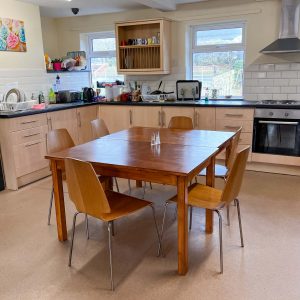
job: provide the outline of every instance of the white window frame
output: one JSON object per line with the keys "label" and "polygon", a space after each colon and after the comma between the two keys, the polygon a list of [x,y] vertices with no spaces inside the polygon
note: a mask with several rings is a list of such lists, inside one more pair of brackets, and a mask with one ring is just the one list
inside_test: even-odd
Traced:
{"label": "white window frame", "polygon": [[[193,54],[196,53],[224,52],[229,51],[244,51],[244,58],[245,56],[245,39],[246,23],[243,21],[238,21],[236,22],[232,22],[220,23],[212,24],[198,25],[191,26],[191,45],[190,49],[188,75],[189,79],[193,79]],[[206,45],[200,46],[196,44],[196,33],[199,31],[203,31],[223,29],[231,29],[234,28],[242,28],[242,43],[226,44]],[[244,90],[244,75],[243,77],[243,92]],[[245,68],[245,58],[244,60],[243,71]],[[240,96],[243,97],[243,95]]]}
{"label": "white window frame", "polygon": [[[90,70],[92,70],[91,65],[91,60],[92,58],[105,57],[103,58],[111,57],[113,56],[117,58],[117,50],[101,51],[93,51],[93,40],[96,39],[115,38],[116,38],[115,32],[113,31],[104,31],[106,32],[90,33],[88,35],[88,57]],[[91,71],[90,80],[92,84],[92,73]]]}

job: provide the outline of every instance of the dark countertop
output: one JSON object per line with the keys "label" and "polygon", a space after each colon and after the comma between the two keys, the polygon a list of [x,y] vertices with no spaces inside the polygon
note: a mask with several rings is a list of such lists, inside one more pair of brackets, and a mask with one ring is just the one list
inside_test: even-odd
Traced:
{"label": "dark countertop", "polygon": [[94,105],[113,105],[136,106],[172,106],[195,107],[214,107],[247,108],[263,108],[296,109],[300,109],[300,105],[271,105],[261,104],[256,101],[234,100],[212,100],[206,101],[202,100],[200,101],[191,101],[159,102],[112,102],[114,101],[106,102],[95,102],[91,103],[81,102],[70,103],[60,104],[55,104],[49,105],[46,109],[38,110],[29,109],[29,110],[13,112],[0,111],[0,118],[12,118],[30,115],[42,113],[52,112],[61,110],[77,108]]}

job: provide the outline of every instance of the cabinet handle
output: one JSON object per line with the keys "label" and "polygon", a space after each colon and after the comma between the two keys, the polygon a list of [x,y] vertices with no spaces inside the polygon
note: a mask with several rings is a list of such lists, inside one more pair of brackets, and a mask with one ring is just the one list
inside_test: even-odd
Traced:
{"label": "cabinet handle", "polygon": [[197,113],[197,126],[199,130],[200,128],[200,115],[198,111]]}
{"label": "cabinet handle", "polygon": [[161,111],[158,111],[158,124],[161,128],[162,125],[161,118]]}
{"label": "cabinet handle", "polygon": [[41,133],[37,133],[33,134],[25,135],[22,137],[26,138],[39,135]]}
{"label": "cabinet handle", "polygon": [[130,121],[130,125],[132,125],[132,110],[130,110],[129,113]]}
{"label": "cabinet handle", "polygon": [[226,125],[228,126],[223,126],[228,129],[233,129],[237,130],[241,127],[237,126],[232,126]]}
{"label": "cabinet handle", "polygon": [[52,119],[50,118],[48,118],[48,124],[49,130],[52,130]]}
{"label": "cabinet handle", "polygon": [[39,144],[41,144],[41,142],[36,142],[34,143],[25,145],[25,147],[29,147]]}
{"label": "cabinet handle", "polygon": [[163,110],[162,115],[162,127],[166,126],[165,125],[165,113]]}
{"label": "cabinet handle", "polygon": [[33,120],[31,121],[26,121],[20,123],[22,124],[28,124],[37,122],[37,120]]}
{"label": "cabinet handle", "polygon": [[226,113],[225,116],[232,117],[243,117],[243,114],[236,114]]}
{"label": "cabinet handle", "polygon": [[80,128],[82,124],[81,123],[81,116],[79,111],[77,114],[78,121],[78,125]]}

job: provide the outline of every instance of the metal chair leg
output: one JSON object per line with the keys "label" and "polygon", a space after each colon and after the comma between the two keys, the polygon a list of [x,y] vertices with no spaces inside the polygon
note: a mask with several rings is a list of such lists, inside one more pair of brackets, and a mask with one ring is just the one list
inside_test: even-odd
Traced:
{"label": "metal chair leg", "polygon": [[173,218],[174,222],[177,218],[178,213],[178,209],[177,205],[175,205],[175,209]]}
{"label": "metal chair leg", "polygon": [[129,195],[130,193],[131,195],[131,190],[132,192],[131,187],[130,179],[128,179]]}
{"label": "metal chair leg", "polygon": [[190,213],[189,226],[189,230],[193,229],[192,228],[192,218],[193,210],[193,206],[190,206]]}
{"label": "metal chair leg", "polygon": [[218,214],[219,220],[219,235],[220,257],[220,272],[222,275],[223,271],[223,253],[222,236],[222,217],[221,213],[217,210],[214,211]]}
{"label": "metal chair leg", "polygon": [[146,182],[144,182],[143,187],[143,194],[142,199],[144,199],[146,191]]}
{"label": "metal chair leg", "polygon": [[236,199],[234,201],[236,205],[237,209],[239,224],[240,235],[241,243],[241,247],[244,247],[243,235],[242,228],[241,218],[240,207],[239,201],[240,200]]}
{"label": "metal chair leg", "polygon": [[69,255],[69,261],[68,266],[71,267],[72,256],[73,248],[74,241],[75,231],[76,222],[76,218],[79,213],[80,212],[76,212],[74,215],[73,220],[72,235],[71,241],[71,245]]}
{"label": "metal chair leg", "polygon": [[150,206],[152,210],[153,217],[156,231],[159,245],[157,257],[158,255],[159,257],[161,252],[163,256],[162,244],[160,235],[156,219],[155,208],[153,204],[150,204]]}
{"label": "metal chair leg", "polygon": [[118,182],[116,177],[114,177],[115,184],[116,186],[117,192],[120,192]]}
{"label": "metal chair leg", "polygon": [[115,228],[114,223],[115,225],[114,221],[111,221],[112,225],[111,228],[112,226],[112,236],[115,236]]}
{"label": "metal chair leg", "polygon": [[90,238],[89,233],[89,227],[88,216],[89,215],[85,214],[85,218],[86,232],[87,239],[89,240],[89,236]]}
{"label": "metal chair leg", "polygon": [[163,216],[161,231],[160,236],[161,244],[158,250],[158,257],[162,252],[163,254],[162,243],[163,236],[164,230],[164,228],[166,216],[167,207],[169,203],[167,201],[165,204]]}
{"label": "metal chair leg", "polygon": [[153,183],[149,182],[150,186],[151,191],[153,189],[152,184]]}
{"label": "metal chair leg", "polygon": [[113,267],[112,250],[112,222],[108,222],[108,226],[109,242],[109,249],[110,263],[110,267],[111,283],[111,289],[113,292],[114,288],[113,271]]}
{"label": "metal chair leg", "polygon": [[51,217],[52,207],[54,195],[54,189],[52,185],[51,197],[50,195],[50,201],[48,215],[48,225],[50,225],[50,221]]}
{"label": "metal chair leg", "polygon": [[227,225],[230,226],[230,206],[228,205],[226,206],[227,214]]}

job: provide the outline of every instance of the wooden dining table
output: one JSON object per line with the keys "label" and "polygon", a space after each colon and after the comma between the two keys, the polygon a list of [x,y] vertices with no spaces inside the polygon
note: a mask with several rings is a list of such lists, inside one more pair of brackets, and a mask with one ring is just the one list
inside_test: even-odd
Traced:
{"label": "wooden dining table", "polygon": [[[132,179],[138,182],[145,181],[162,184],[177,186],[178,204],[178,274],[185,275],[188,271],[188,219],[187,215],[188,187],[194,177],[206,168],[206,184],[214,187],[214,169],[216,156],[225,149],[228,155],[230,151],[232,140],[235,134],[234,132],[207,131],[201,130],[182,130],[159,128],[134,127],[129,129],[114,133],[90,142],[76,146],[60,152],[45,155],[51,162],[51,167],[54,192],[58,238],[60,242],[67,240],[67,231],[61,165],[66,157],[87,161],[92,164],[97,174],[107,177],[115,177]],[[213,213],[207,209],[206,214],[206,233],[213,233]],[[151,146],[150,140],[152,135],[158,131],[160,135],[160,145]]]}

